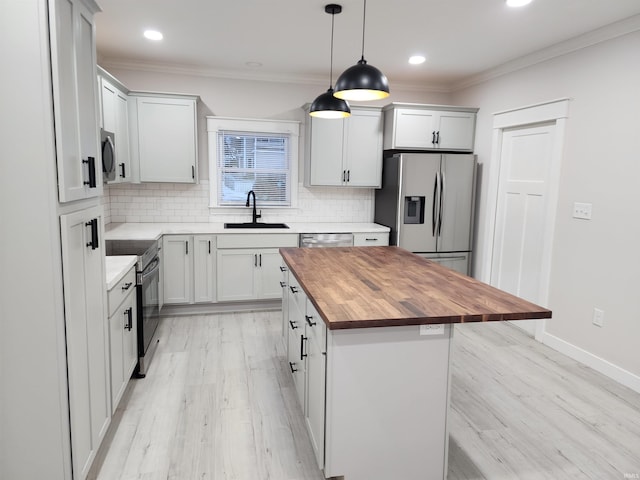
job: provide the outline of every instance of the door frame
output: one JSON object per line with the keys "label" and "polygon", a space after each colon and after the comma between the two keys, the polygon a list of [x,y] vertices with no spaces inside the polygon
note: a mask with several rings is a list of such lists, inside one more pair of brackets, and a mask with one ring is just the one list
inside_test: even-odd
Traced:
{"label": "door frame", "polygon": [[[489,283],[492,275],[496,221],[504,130],[512,128],[530,126],[543,123],[554,123],[555,131],[550,171],[549,172],[548,195],[546,209],[546,232],[543,250],[543,256],[540,291],[541,293],[540,304],[548,305],[553,244],[560,178],[561,165],[569,104],[569,97],[546,102],[517,108],[500,112],[494,113],[492,149],[489,176],[487,213],[488,227],[485,233],[485,243],[487,250],[482,270],[485,283]],[[541,342],[545,329],[545,320],[541,320],[536,324],[535,339]]]}

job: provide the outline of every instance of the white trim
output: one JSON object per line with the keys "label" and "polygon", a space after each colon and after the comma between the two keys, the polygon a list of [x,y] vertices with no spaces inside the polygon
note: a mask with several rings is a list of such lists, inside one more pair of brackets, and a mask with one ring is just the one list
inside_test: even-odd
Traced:
{"label": "white trim", "polygon": [[[207,116],[206,121],[208,141],[209,169],[209,208],[218,210],[222,213],[227,213],[236,209],[228,206],[222,207],[217,206],[217,172],[218,130],[232,130],[245,132],[272,133],[288,134],[290,138],[290,159],[291,163],[290,172],[290,206],[286,207],[278,206],[273,209],[288,209],[297,208],[298,202],[298,175],[300,122],[291,120],[281,120],[221,117]],[[265,206],[260,208],[271,210],[271,207]]]}
{"label": "white trim", "polygon": [[[541,297],[540,303],[548,305],[551,271],[552,251],[560,178],[560,172],[569,102],[569,98],[565,98],[500,112],[494,114],[493,135],[491,161],[489,168],[489,184],[488,189],[490,193],[487,200],[488,227],[485,233],[485,241],[488,251],[479,276],[485,283],[490,283],[494,252],[494,242],[498,201],[499,180],[503,135],[505,129],[541,123],[555,122],[554,140],[549,178],[546,219],[548,231],[544,247],[540,289]],[[540,341],[545,333],[546,319],[536,322],[535,338]]]}
{"label": "white trim", "polygon": [[545,332],[541,339],[542,343],[567,356],[589,367],[640,394],[640,376],[637,375],[614,364],[587,351],[555,336]]}

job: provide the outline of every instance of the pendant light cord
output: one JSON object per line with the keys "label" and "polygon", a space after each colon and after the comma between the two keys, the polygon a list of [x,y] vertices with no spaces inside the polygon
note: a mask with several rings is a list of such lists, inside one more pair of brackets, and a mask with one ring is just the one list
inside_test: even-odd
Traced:
{"label": "pendant light cord", "polygon": [[332,89],[332,70],[333,54],[334,32],[334,24],[335,14],[333,11],[331,14],[332,21],[331,32],[330,53],[330,84],[329,88]]}
{"label": "pendant light cord", "polygon": [[362,38],[362,51],[361,60],[364,60],[364,56],[365,36],[365,28],[366,8],[366,0],[364,0],[363,15],[363,19]]}

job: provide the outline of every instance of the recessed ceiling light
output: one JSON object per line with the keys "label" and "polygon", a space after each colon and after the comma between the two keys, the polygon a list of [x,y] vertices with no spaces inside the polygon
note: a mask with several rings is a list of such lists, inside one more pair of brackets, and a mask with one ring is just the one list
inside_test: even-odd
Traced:
{"label": "recessed ceiling light", "polygon": [[426,57],[422,55],[413,55],[415,56],[411,56],[408,61],[411,64],[416,65],[424,63],[426,61]]}
{"label": "recessed ceiling light", "polygon": [[512,7],[521,7],[531,3],[532,0],[506,0],[506,2],[507,6]]}
{"label": "recessed ceiling light", "polygon": [[150,40],[158,41],[163,39],[163,35],[161,32],[154,30],[146,30],[144,33],[144,37]]}

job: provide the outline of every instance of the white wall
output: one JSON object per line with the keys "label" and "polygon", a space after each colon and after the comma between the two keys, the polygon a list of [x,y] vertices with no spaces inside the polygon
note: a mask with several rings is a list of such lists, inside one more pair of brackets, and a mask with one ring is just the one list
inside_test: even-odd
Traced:
{"label": "white wall", "polygon": [[[487,188],[490,169],[493,113],[563,97],[571,98],[562,164],[554,239],[549,305],[554,317],[546,323],[547,339],[556,346],[607,371],[627,374],[626,380],[639,388],[640,364],[638,345],[640,334],[640,251],[637,247],[640,232],[640,32],[635,32],[494,79],[453,93],[453,103],[480,107],[476,137],[476,150],[482,169],[477,227],[476,273],[485,278],[482,268],[489,247],[485,227],[492,212],[487,210]],[[575,201],[593,203],[593,219],[589,221],[572,219],[572,206]],[[606,311],[603,329],[591,324],[594,306]]]}
{"label": "white wall", "polygon": [[[301,121],[299,161],[298,207],[288,211],[267,209],[262,212],[264,221],[301,222],[313,221],[352,222],[373,222],[373,189],[307,187],[303,186],[305,120],[306,116],[301,107],[326,90],[326,85],[290,84],[259,81],[222,79],[211,77],[119,69],[108,66],[104,68],[131,90],[155,91],[197,94],[202,99],[198,106],[199,154],[199,175],[201,185],[175,185],[171,184],[127,185],[110,186],[105,192],[109,199],[105,209],[105,222],[230,222],[247,220],[246,212],[241,210],[235,215],[218,213],[208,208],[209,201],[208,192],[209,169],[206,124],[205,117],[211,115],[244,118],[269,118]],[[383,101],[370,104],[383,106],[393,101],[446,104],[450,103],[448,93],[403,91],[392,87],[392,95]]]}

